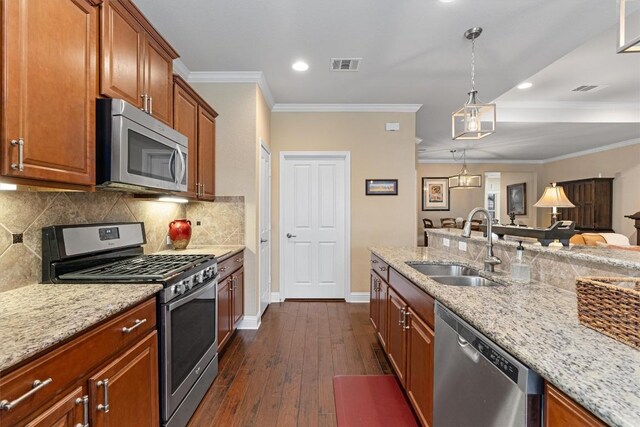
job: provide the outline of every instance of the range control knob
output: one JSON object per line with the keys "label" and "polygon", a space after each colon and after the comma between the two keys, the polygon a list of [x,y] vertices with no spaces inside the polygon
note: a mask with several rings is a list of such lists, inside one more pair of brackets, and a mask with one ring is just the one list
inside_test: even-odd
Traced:
{"label": "range control knob", "polygon": [[190,279],[185,279],[183,282],[187,290],[189,290],[194,286],[194,282]]}
{"label": "range control knob", "polygon": [[174,291],[177,295],[181,295],[185,293],[186,292],[186,288],[184,284],[181,282],[174,286]]}

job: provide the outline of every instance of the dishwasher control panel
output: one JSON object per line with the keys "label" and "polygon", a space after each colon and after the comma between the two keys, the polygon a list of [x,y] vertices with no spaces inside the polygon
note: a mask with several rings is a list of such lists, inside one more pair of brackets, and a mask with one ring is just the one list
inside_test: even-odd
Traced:
{"label": "dishwasher control panel", "polygon": [[473,341],[473,346],[488,360],[492,363],[513,381],[513,382],[518,383],[518,368],[507,359],[488,345],[478,338]]}

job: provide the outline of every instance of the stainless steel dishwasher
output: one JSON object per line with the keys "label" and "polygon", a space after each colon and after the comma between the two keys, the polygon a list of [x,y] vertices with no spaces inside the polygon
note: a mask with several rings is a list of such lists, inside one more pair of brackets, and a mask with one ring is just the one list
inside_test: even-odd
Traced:
{"label": "stainless steel dishwasher", "polygon": [[436,303],[434,398],[434,427],[501,427],[518,426],[529,427],[542,425],[542,391],[543,383],[540,376],[514,358],[441,304]]}

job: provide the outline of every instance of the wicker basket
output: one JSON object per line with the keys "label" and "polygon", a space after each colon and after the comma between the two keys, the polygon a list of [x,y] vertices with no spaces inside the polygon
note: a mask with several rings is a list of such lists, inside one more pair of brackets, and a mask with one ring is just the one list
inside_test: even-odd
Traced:
{"label": "wicker basket", "polygon": [[640,278],[614,277],[587,277],[576,279],[576,287],[578,303],[578,315],[580,323],[597,331],[607,335],[619,341],[634,347],[640,349]]}

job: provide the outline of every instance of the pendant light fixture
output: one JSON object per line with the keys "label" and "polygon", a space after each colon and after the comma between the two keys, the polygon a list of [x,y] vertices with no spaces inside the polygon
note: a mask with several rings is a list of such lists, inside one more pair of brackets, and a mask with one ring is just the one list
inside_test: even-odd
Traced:
{"label": "pendant light fixture", "polygon": [[483,138],[495,132],[496,112],[496,108],[495,104],[482,104],[477,98],[477,91],[475,88],[475,40],[479,37],[483,29],[477,26],[466,31],[464,35],[468,40],[471,40],[471,91],[468,92],[468,99],[464,106],[452,114],[452,139],[457,140],[475,140]]}
{"label": "pendant light fixture", "polygon": [[619,18],[619,30],[617,50],[618,53],[623,53],[640,52],[640,10],[634,10],[631,3],[636,3],[635,0],[619,0],[618,16]]}
{"label": "pendant light fixture", "polygon": [[[466,148],[462,153],[463,165],[462,169],[459,174],[452,176],[448,178],[449,186],[450,189],[463,188],[480,188],[482,185],[482,175],[473,175],[469,173],[468,168],[466,162]],[[460,160],[460,158],[456,158],[456,154],[457,150],[451,150],[454,161]]]}

